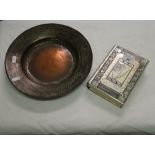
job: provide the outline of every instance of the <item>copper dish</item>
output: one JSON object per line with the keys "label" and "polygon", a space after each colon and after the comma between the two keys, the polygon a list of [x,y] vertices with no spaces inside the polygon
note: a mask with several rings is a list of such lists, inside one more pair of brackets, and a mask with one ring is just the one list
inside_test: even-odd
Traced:
{"label": "copper dish", "polygon": [[19,90],[25,94],[38,99],[50,99],[59,97],[63,96],[67,94],[80,85],[87,76],[91,68],[92,62],[92,53],[91,48],[88,42],[84,36],[80,33],[74,29],[67,26],[56,24],[43,24],[45,25],[40,25],[27,30],[17,37],[10,46],[6,54],[5,64],[6,70],[7,75],[12,84]]}

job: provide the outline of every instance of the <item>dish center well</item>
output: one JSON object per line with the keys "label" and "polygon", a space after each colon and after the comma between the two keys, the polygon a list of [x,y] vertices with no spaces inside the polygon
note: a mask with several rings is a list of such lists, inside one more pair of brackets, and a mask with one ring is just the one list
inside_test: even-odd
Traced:
{"label": "dish center well", "polygon": [[27,50],[23,60],[24,61],[23,66],[26,73],[30,79],[37,83],[45,84],[54,83],[58,83],[64,80],[71,75],[75,67],[75,59],[72,52],[67,48],[64,46],[60,44],[47,41],[36,44]]}

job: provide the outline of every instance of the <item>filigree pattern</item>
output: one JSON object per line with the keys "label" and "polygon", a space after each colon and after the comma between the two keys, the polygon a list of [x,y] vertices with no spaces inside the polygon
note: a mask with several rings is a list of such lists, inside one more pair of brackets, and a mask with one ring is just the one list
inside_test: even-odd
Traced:
{"label": "filigree pattern", "polygon": [[[103,87],[97,87],[103,85],[104,88],[104,84],[106,88],[107,88],[112,91],[117,91],[117,88],[119,88],[117,93],[119,93],[119,95],[117,97],[113,96],[118,101],[122,103],[124,103],[128,97],[136,83],[139,78],[144,70],[148,62],[148,60],[133,53],[121,47],[117,46],[115,46],[115,47],[108,57],[100,66],[100,67],[91,82],[96,88],[100,89]],[[120,61],[120,66],[122,62],[122,68],[123,67],[127,67],[126,68],[119,71],[119,70],[118,66],[113,67],[117,59],[117,63],[118,61],[119,60],[115,57],[119,54],[120,55],[122,54],[124,59],[123,61],[123,58],[121,63]],[[110,72],[107,76],[107,74],[109,71],[106,71],[110,68],[113,68],[111,69],[115,71],[113,73],[111,70]],[[104,79],[109,80],[107,83],[101,83],[101,82],[103,78],[103,82],[104,82]],[[126,80],[126,76],[128,81],[127,80],[126,85],[122,86],[124,84],[123,81]],[[135,62],[139,65],[136,67],[134,68],[134,67],[134,63],[132,62]],[[129,78],[128,76],[130,73],[131,70],[132,72],[132,73]],[[105,91],[105,88],[101,91]],[[117,75],[117,71],[118,73],[120,75]],[[123,79],[118,79],[119,77]],[[132,71],[132,70],[133,68],[135,69]],[[110,84],[109,82],[110,82],[112,83]],[[122,91],[118,91],[120,90],[122,90]],[[125,63],[123,62],[126,61]],[[121,77],[124,76],[123,78]],[[115,69],[116,67],[116,71]],[[105,77],[106,75],[106,79]]]}

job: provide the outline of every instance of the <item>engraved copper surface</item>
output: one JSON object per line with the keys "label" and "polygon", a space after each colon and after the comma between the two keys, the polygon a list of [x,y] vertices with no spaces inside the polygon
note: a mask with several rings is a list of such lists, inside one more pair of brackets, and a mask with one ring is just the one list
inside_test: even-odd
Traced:
{"label": "engraved copper surface", "polygon": [[44,49],[40,49],[36,52],[35,53],[31,59],[29,65],[28,63],[28,68],[31,75],[35,77],[36,79],[44,82],[59,81],[67,77],[71,71],[73,67],[73,60],[72,56],[68,50],[65,47],[57,45],[53,46],[42,48]]}
{"label": "engraved copper surface", "polygon": [[74,29],[70,27],[64,25],[56,24],[44,24],[42,25],[36,26],[27,30],[17,37],[10,46],[6,54],[5,63],[6,72],[9,79],[12,84],[21,92],[27,95],[37,99],[52,99],[60,97],[65,95],[71,92],[83,82],[87,76],[91,68],[92,60],[92,53],[90,45],[86,39],[81,33]]}

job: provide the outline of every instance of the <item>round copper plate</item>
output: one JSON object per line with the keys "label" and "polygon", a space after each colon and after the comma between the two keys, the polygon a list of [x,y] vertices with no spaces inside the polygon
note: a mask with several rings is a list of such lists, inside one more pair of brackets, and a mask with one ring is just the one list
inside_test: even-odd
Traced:
{"label": "round copper plate", "polygon": [[19,90],[25,94],[39,99],[50,99],[60,97],[68,93],[82,83],[82,82],[87,76],[90,70],[92,62],[92,52],[89,44],[82,34],[72,28],[63,25],[55,24],[44,24],[32,28],[24,32],[16,38],[9,48],[7,52],[5,62],[6,72],[12,84]]}

